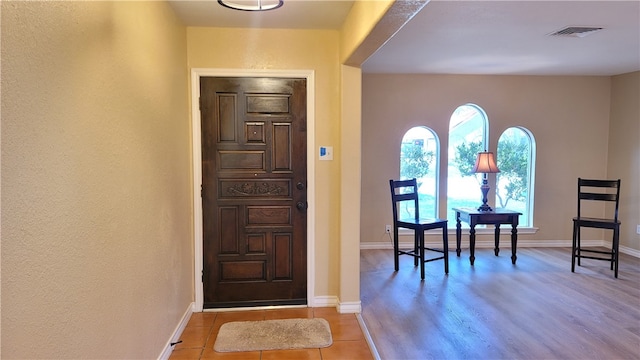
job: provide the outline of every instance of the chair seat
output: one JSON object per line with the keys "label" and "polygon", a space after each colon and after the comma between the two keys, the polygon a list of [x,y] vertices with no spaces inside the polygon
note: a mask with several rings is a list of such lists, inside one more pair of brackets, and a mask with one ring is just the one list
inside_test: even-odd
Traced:
{"label": "chair seat", "polygon": [[580,226],[589,227],[604,228],[611,229],[619,226],[621,223],[619,220],[602,218],[586,217],[574,217],[572,221],[579,223]]}
{"label": "chair seat", "polygon": [[397,220],[398,227],[409,228],[414,230],[419,229],[425,230],[441,228],[447,226],[447,220],[445,219],[423,218],[419,219],[409,218],[401,218]]}

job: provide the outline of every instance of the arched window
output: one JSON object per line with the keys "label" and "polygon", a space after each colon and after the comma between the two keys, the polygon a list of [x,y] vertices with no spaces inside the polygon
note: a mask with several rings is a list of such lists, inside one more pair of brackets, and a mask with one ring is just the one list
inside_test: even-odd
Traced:
{"label": "arched window", "polygon": [[457,107],[450,118],[449,129],[448,162],[447,191],[447,217],[450,227],[455,226],[455,213],[451,208],[460,207],[470,207],[477,208],[481,203],[482,196],[480,186],[482,181],[481,174],[476,174],[472,172],[478,152],[484,151],[487,147],[488,139],[488,121],[485,113],[478,105],[468,104]]}
{"label": "arched window", "polygon": [[522,212],[519,221],[519,226],[533,226],[533,187],[535,164],[535,143],[533,135],[527,129],[520,127],[512,127],[505,130],[499,138],[497,148],[497,165],[501,172],[496,174],[496,195],[495,208],[505,208],[516,211]]}
{"label": "arched window", "polygon": [[421,217],[437,218],[437,199],[439,159],[439,141],[436,134],[429,128],[420,126],[412,128],[406,132],[402,140],[400,156],[400,179],[407,179],[416,178],[418,183],[419,200],[420,208],[419,210]]}

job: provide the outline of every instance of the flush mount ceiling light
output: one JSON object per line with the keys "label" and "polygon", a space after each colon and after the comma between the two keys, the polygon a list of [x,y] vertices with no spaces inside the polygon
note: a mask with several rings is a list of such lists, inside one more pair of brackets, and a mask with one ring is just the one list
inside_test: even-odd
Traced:
{"label": "flush mount ceiling light", "polygon": [[248,11],[263,11],[277,9],[283,5],[283,0],[218,0],[218,3],[228,8],[237,10]]}

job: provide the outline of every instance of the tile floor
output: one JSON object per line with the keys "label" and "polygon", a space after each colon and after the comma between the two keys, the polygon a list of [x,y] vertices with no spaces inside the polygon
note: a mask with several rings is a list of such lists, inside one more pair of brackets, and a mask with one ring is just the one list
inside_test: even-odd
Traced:
{"label": "tile floor", "polygon": [[[304,359],[313,360],[331,360],[344,359],[355,360],[374,359],[355,314],[339,314],[335,308],[292,308],[283,309],[223,312],[213,312],[193,313],[181,337],[182,342],[176,345],[169,359],[206,359],[281,360],[293,359],[300,360]],[[329,322],[332,334],[333,343],[330,347],[307,349],[220,353],[213,349],[217,333],[222,324],[233,321],[246,321],[293,318],[315,318],[324,318]]]}

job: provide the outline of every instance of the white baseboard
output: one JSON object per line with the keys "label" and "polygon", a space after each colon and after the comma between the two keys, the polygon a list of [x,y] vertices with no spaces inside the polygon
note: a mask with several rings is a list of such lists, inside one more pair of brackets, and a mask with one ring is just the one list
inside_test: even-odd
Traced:
{"label": "white baseboard", "polygon": [[342,314],[349,313],[361,313],[362,309],[361,302],[360,301],[356,301],[356,302],[340,302],[337,308],[338,312]]}
{"label": "white baseboard", "polygon": [[190,303],[181,320],[175,329],[171,337],[167,342],[162,352],[158,358],[160,360],[168,360],[173,350],[173,346],[170,344],[177,342],[181,336],[193,312],[195,307],[195,303]]}
{"label": "white baseboard", "polygon": [[337,307],[339,303],[338,297],[336,296],[316,296],[314,299],[312,307]]}
{"label": "white baseboard", "polygon": [[374,360],[381,360],[380,356],[375,345],[366,325],[366,324],[360,313],[359,312],[356,316],[356,317],[358,321],[365,338],[372,354],[374,358]]}
{"label": "white baseboard", "polygon": [[640,250],[633,249],[625,246],[620,246],[619,248],[619,252],[622,253],[624,253],[635,257],[640,258]]}
{"label": "white baseboard", "polygon": [[[520,239],[517,244],[518,248],[525,247],[571,247],[572,243],[571,240],[547,240],[543,241],[539,240],[530,240]],[[393,249],[393,244],[390,242],[364,242],[360,244],[360,250],[371,249]],[[494,248],[494,239],[476,239],[476,248]],[[425,239],[425,246],[435,248],[442,247],[442,239]],[[600,240],[582,240],[583,245],[588,246],[599,246],[604,243]],[[500,248],[511,248],[510,239],[501,239],[500,244]],[[404,249],[413,248],[413,242],[407,242],[399,242],[400,248]],[[469,249],[469,243],[468,238],[461,240],[461,249]],[[455,250],[456,246],[455,239],[449,238],[449,250]]]}
{"label": "white baseboard", "polygon": [[341,302],[337,296],[318,296],[314,298],[313,307],[335,307],[339,313],[360,313],[362,309],[360,301],[354,302]]}
{"label": "white baseboard", "polygon": [[[520,239],[517,244],[518,248],[565,247],[572,247],[572,240],[530,240]],[[389,249],[393,249],[393,244],[390,242],[363,242],[359,245],[361,250]],[[610,246],[611,241],[599,240],[581,240],[582,245],[587,247]],[[624,253],[632,256],[640,258],[640,251],[624,246],[619,246],[620,253]],[[494,239],[489,240],[476,240],[476,248],[494,248]],[[425,239],[425,246],[435,248],[442,247],[442,242],[439,238],[438,240]],[[509,239],[501,239],[500,248],[510,249],[511,245]],[[400,242],[398,246],[402,249],[409,249],[413,247],[413,242]],[[461,249],[468,249],[469,245],[468,237],[462,240],[461,245]],[[455,237],[454,240],[449,239],[449,251],[455,251]]]}

